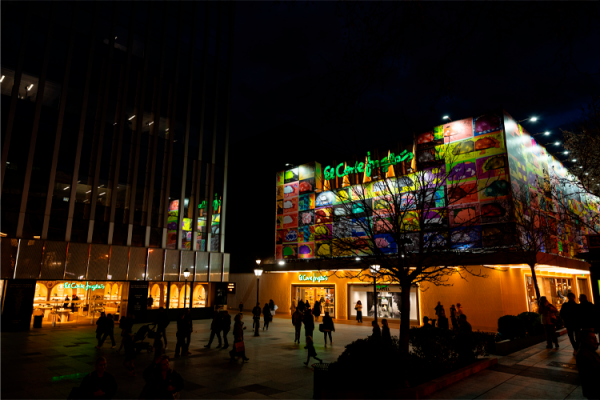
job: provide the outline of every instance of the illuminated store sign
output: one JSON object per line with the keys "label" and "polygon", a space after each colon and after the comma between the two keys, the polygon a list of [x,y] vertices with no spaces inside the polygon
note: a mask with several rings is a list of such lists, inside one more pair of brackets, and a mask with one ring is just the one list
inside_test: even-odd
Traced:
{"label": "illuminated store sign", "polygon": [[390,166],[396,165],[405,161],[411,161],[413,158],[413,153],[405,150],[398,156],[391,152],[389,156],[379,160],[371,160],[370,156],[370,152],[367,152],[367,163],[360,162],[355,162],[355,166],[346,166],[345,168],[343,162],[339,164],[334,168],[327,166],[324,170],[324,175],[326,180],[334,179],[336,176],[341,178],[348,175],[358,173],[366,173],[367,178],[371,176],[373,169],[378,168],[382,168],[386,169]]}
{"label": "illuminated store sign", "polygon": [[301,281],[309,281],[316,282],[327,281],[329,277],[325,276],[315,276],[314,274],[309,276],[303,274],[299,274],[298,278],[300,282]]}
{"label": "illuminated store sign", "polygon": [[75,289],[79,288],[87,290],[89,289],[93,290],[100,289],[104,289],[106,285],[102,284],[89,285],[88,281],[85,284],[81,283],[70,283],[66,282],[65,284],[64,282],[64,288],[67,289],[72,288],[70,289]]}
{"label": "illuminated store sign", "polygon": [[[218,199],[218,194],[215,193],[215,198],[213,201],[213,208],[214,210],[218,210],[222,203],[222,199]],[[207,204],[206,200],[204,200],[198,205],[198,209],[205,209]]]}

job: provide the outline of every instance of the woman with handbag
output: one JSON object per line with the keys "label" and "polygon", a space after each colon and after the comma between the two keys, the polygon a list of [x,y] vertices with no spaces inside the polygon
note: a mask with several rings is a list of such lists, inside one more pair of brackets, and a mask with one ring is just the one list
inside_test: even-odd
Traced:
{"label": "woman with handbag", "polygon": [[333,319],[330,317],[329,312],[325,312],[325,314],[323,318],[323,322],[320,326],[322,327],[321,331],[323,332],[325,341],[325,348],[327,345],[327,336],[329,336],[330,344],[331,346],[332,344],[332,330],[334,333],[335,329]]}
{"label": "woman with handbag", "polygon": [[541,296],[539,302],[539,311],[541,315],[541,321],[544,327],[546,335],[547,344],[546,349],[552,349],[552,342],[557,350],[559,346],[556,334],[556,326],[557,316],[558,310],[549,302],[545,296]]}
{"label": "woman with handbag", "polygon": [[355,310],[357,311],[357,315],[356,318],[357,322],[361,323],[363,322],[362,317],[362,304],[360,300],[358,300],[355,306]]}
{"label": "woman with handbag", "polygon": [[243,330],[245,329],[243,321],[242,323],[243,314],[240,313],[235,316],[234,320],[235,322],[233,331],[234,339],[234,344],[233,348],[229,353],[232,360],[234,360],[238,357],[242,357],[244,362],[249,360],[245,354],[245,347],[243,337]]}

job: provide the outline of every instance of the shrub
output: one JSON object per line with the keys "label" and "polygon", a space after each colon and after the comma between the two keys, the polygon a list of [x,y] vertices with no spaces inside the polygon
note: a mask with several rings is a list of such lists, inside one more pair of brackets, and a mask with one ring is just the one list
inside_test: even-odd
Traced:
{"label": "shrub", "polygon": [[524,325],[525,329],[527,335],[532,336],[540,335],[544,334],[544,329],[541,323],[541,317],[539,313],[531,312],[524,312],[516,316],[521,320]]}
{"label": "shrub", "polygon": [[526,327],[524,321],[516,316],[510,315],[506,315],[498,318],[498,331],[500,335],[501,340],[505,340],[507,339],[511,340],[525,336],[526,332]]}

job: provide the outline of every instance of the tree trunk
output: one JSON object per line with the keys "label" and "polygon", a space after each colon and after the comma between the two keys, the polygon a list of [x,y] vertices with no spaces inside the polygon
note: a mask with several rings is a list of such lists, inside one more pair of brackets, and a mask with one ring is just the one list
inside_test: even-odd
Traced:
{"label": "tree trunk", "polygon": [[400,328],[399,345],[401,356],[404,358],[408,358],[409,350],[410,317],[410,280],[407,284],[401,284],[401,303],[400,307],[401,315]]}
{"label": "tree trunk", "polygon": [[535,264],[531,265],[532,264],[529,265],[532,275],[532,279],[533,281],[536,294],[536,298],[539,303],[540,296],[540,292],[539,288],[536,274],[535,269]]}

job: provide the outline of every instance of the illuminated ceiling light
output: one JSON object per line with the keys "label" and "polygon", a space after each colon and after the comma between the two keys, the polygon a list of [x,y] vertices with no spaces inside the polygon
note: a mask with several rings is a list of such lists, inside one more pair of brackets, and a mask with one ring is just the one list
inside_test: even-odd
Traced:
{"label": "illuminated ceiling light", "polygon": [[579,167],[580,169],[584,167],[582,166]]}
{"label": "illuminated ceiling light", "polygon": [[88,190],[86,193],[86,194],[91,192],[91,190]]}
{"label": "illuminated ceiling light", "polygon": [[34,239],[40,239],[40,236],[33,236]]}
{"label": "illuminated ceiling light", "polygon": [[68,186],[63,189],[64,190],[70,189],[69,188],[69,186]]}
{"label": "illuminated ceiling light", "polygon": [[537,121],[537,117],[532,117],[529,119],[533,122],[536,122]]}
{"label": "illuminated ceiling light", "polygon": [[543,133],[545,134],[543,135],[547,135],[546,136],[551,134],[549,133],[551,132],[547,131]]}
{"label": "illuminated ceiling light", "polygon": [[155,122],[152,121],[148,123],[149,126],[153,124]]}
{"label": "illuminated ceiling light", "polygon": [[573,158],[572,162],[576,162],[578,160],[574,159]]}
{"label": "illuminated ceiling light", "polygon": [[568,154],[569,152],[568,151],[564,151],[563,154]]}
{"label": "illuminated ceiling light", "polygon": [[7,234],[5,233],[0,232],[0,237],[7,237]]}
{"label": "illuminated ceiling light", "polygon": [[286,263],[282,260],[278,262],[279,265],[283,265]]}
{"label": "illuminated ceiling light", "polygon": [[34,85],[35,84],[31,84],[27,87],[27,91],[30,91]]}
{"label": "illuminated ceiling light", "polygon": [[101,196],[105,194],[107,192],[104,192],[100,194],[98,195]]}
{"label": "illuminated ceiling light", "polygon": [[2,75],[0,79],[0,83],[3,82],[3,81],[5,77],[5,75]]}
{"label": "illuminated ceiling light", "polygon": [[446,119],[452,122],[451,118],[450,117],[446,115],[447,116],[443,116],[444,121]]}
{"label": "illuminated ceiling light", "polygon": [[130,120],[130,121],[135,118],[135,115],[131,116],[128,120]]}
{"label": "illuminated ceiling light", "polygon": [[169,130],[169,128],[166,128],[165,131],[168,132]]}
{"label": "illuminated ceiling light", "polygon": [[554,145],[558,145],[561,143],[558,141],[554,143]]}
{"label": "illuminated ceiling light", "polygon": [[356,257],[355,259],[356,261],[360,261],[360,257]]}

